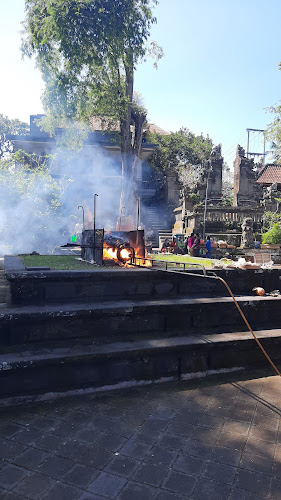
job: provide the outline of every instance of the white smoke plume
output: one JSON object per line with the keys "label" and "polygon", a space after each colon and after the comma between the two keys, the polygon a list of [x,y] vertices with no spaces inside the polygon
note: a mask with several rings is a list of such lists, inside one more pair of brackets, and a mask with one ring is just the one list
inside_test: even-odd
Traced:
{"label": "white smoke plume", "polygon": [[85,229],[93,228],[94,195],[99,194],[96,198],[96,228],[103,227],[110,230],[115,230],[119,214],[119,206],[121,186],[121,160],[119,154],[108,154],[101,147],[85,145],[83,151],[70,159],[67,152],[60,151],[47,170],[39,172],[31,169],[27,171],[25,166],[5,162],[0,167],[0,255],[37,252],[43,254],[59,252],[60,245],[70,242],[71,236],[81,231],[83,222],[82,211],[78,206],[83,206],[85,217]]}

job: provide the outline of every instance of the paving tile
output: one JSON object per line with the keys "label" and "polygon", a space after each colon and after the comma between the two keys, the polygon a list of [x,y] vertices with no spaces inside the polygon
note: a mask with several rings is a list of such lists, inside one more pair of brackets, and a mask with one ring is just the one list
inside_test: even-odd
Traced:
{"label": "paving tile", "polygon": [[258,455],[269,458],[273,458],[275,450],[275,444],[260,440],[251,438],[250,440],[250,437],[246,443],[244,451],[250,453],[254,453],[252,454]]}
{"label": "paving tile", "polygon": [[13,462],[17,465],[24,467],[31,470],[40,465],[44,460],[48,458],[49,454],[46,452],[42,450],[34,448],[29,448],[26,450],[21,454],[17,457],[15,458]]}
{"label": "paving tile", "polygon": [[181,422],[186,423],[197,426],[199,424],[200,420],[202,417],[202,413],[200,412],[189,411],[185,409],[178,412],[177,413],[173,419],[173,422],[179,423]]}
{"label": "paving tile", "polygon": [[85,488],[96,478],[100,471],[91,467],[83,466],[85,465],[76,464],[74,467],[70,469],[64,477],[64,482],[71,484],[79,488]]}
{"label": "paving tile", "polygon": [[211,452],[209,456],[209,459],[213,461],[233,466],[238,466],[241,456],[241,451],[236,450],[232,450],[228,448],[220,447],[214,447]]}
{"label": "paving tile", "polygon": [[99,495],[93,494],[89,492],[84,492],[79,496],[78,500],[103,500],[106,498]]}
{"label": "paving tile", "polygon": [[270,476],[260,473],[258,473],[246,470],[240,469],[237,473],[235,487],[243,490],[250,491],[257,494],[265,496],[269,494],[270,480]]}
{"label": "paving tile", "polygon": [[1,496],[0,498],[6,500],[26,500],[27,498],[27,497],[22,495],[15,492],[14,491],[10,492],[4,494],[4,489],[3,492],[3,496],[2,493],[1,489],[0,492]]}
{"label": "paving tile", "polygon": [[223,432],[231,433],[233,434],[237,434],[241,436],[247,436],[249,433],[250,428],[250,424],[246,422],[240,422],[232,420],[226,420],[223,426],[222,431]]}
{"label": "paving tile", "polygon": [[37,469],[38,472],[46,475],[52,478],[56,479],[60,479],[74,466],[74,462],[71,460],[65,458],[53,456],[50,456],[47,460],[40,465]]}
{"label": "paving tile", "polygon": [[101,473],[96,480],[89,485],[88,488],[89,491],[112,499],[116,498],[116,497],[127,481],[123,478],[106,473]]}
{"label": "paving tile", "polygon": [[50,418],[45,416],[40,418],[39,418],[33,423],[33,427],[37,429],[39,429],[45,432],[51,431],[55,429],[57,425],[61,424],[59,419]]}
{"label": "paving tile", "polygon": [[169,419],[162,419],[151,416],[146,420],[142,426],[142,429],[148,429],[164,431],[170,421]]}
{"label": "paving tile", "polygon": [[255,455],[251,453],[245,452],[243,452],[241,460],[239,466],[241,468],[251,470],[257,472],[261,472],[267,474],[271,472],[273,460],[269,458],[265,458],[259,455]]}
{"label": "paving tile", "polygon": [[72,421],[66,420],[68,421],[64,421],[57,426],[55,428],[53,432],[55,435],[60,436],[64,438],[68,438],[73,436],[80,428],[80,423],[78,422]]}
{"label": "paving tile", "polygon": [[252,424],[267,429],[274,430],[278,430],[279,424],[279,418],[272,417],[270,416],[266,416],[259,413],[256,413],[253,419],[253,420]]}
{"label": "paving tile", "polygon": [[23,452],[27,447],[27,445],[13,441],[1,439],[0,442],[0,459],[12,460],[13,459]]}
{"label": "paving tile", "polygon": [[175,471],[171,471],[163,483],[161,488],[165,488],[175,493],[178,493],[186,496],[190,495],[197,481],[197,478]]}
{"label": "paving tile", "polygon": [[259,495],[255,493],[249,491],[238,489],[240,488],[234,488],[229,499],[230,500],[264,500],[264,496]]}
{"label": "paving tile", "polygon": [[96,433],[95,430],[86,428],[81,428],[73,437],[73,439],[83,442],[87,444],[91,445],[99,438],[99,434]]}
{"label": "paving tile", "polygon": [[156,490],[150,486],[137,483],[138,482],[129,482],[118,496],[118,500],[152,500],[154,497]]}
{"label": "paving tile", "polygon": [[155,500],[186,500],[187,497],[174,493],[168,491],[160,490],[157,494],[155,498]]}
{"label": "paving tile", "polygon": [[42,449],[49,452],[53,452],[57,450],[65,441],[65,439],[59,436],[53,435],[48,435],[44,436],[35,443],[36,448]]}
{"label": "paving tile", "polygon": [[169,471],[169,469],[163,467],[157,466],[150,464],[143,464],[137,470],[133,477],[134,480],[140,483],[145,483],[156,487],[160,486],[162,482],[167,475]]}
{"label": "paving tile", "polygon": [[186,439],[180,436],[168,433],[167,433],[163,435],[163,437],[159,440],[158,444],[161,448],[165,448],[173,450],[178,450],[178,451],[182,450],[184,446],[186,443]]}
{"label": "paving tile", "polygon": [[[140,441],[148,444],[151,445],[155,444],[162,436],[164,434],[160,431],[157,431],[153,429],[140,429],[139,431],[134,434],[133,439],[137,440],[141,440]],[[169,428],[169,427],[170,426],[166,427]]]}
{"label": "paving tile", "polygon": [[167,407],[164,405],[159,405],[153,412],[154,415],[164,418],[169,419],[173,418],[176,414],[177,410],[176,408],[171,408]]}
{"label": "paving tile", "polygon": [[183,448],[183,453],[186,454],[198,457],[206,458],[207,459],[208,458],[210,454],[212,449],[212,445],[209,443],[205,443],[201,441],[190,439],[189,438]]}
{"label": "paving tile", "polygon": [[225,500],[229,497],[231,490],[231,486],[224,484],[220,484],[216,482],[206,479],[199,479],[192,493],[192,498],[200,500]]}
{"label": "paving tile", "polygon": [[95,446],[97,446],[101,448],[104,448],[111,451],[117,451],[127,442],[126,438],[122,437],[122,436],[111,433],[105,433],[96,441]]}
{"label": "paving tile", "polygon": [[42,496],[42,500],[75,500],[81,497],[82,491],[72,486],[68,485],[65,484],[61,482],[57,482]]}
{"label": "paving tile", "polygon": [[273,478],[271,481],[270,488],[270,492],[269,497],[274,500],[280,500],[281,498],[281,480]]}
{"label": "paving tile", "polygon": [[249,434],[249,438],[258,439],[264,441],[270,442],[271,443],[275,443],[277,436],[277,430],[267,429],[264,428],[259,426],[253,425],[250,430]]}
{"label": "paving tile", "polygon": [[23,426],[12,422],[2,422],[0,426],[0,436],[2,436],[6,438],[7,439],[9,439],[19,432],[23,430],[24,428]]}
{"label": "paving tile", "polygon": [[216,442],[216,446],[220,446],[232,449],[238,450],[242,450],[244,449],[247,438],[245,435],[233,434],[229,432],[224,432],[222,431],[219,436]]}
{"label": "paving tile", "polygon": [[196,457],[189,455],[185,455],[181,454],[176,460],[172,466],[175,470],[183,472],[189,475],[199,476],[205,464],[205,460],[202,458]]}
{"label": "paving tile", "polygon": [[132,457],[141,460],[145,458],[153,447],[150,444],[132,439],[131,438],[120,450],[120,454]]}
{"label": "paving tile", "polygon": [[132,475],[136,470],[140,463],[140,462],[134,459],[127,456],[119,455],[120,456],[115,456],[107,465],[105,468],[106,471],[113,474],[120,475],[120,476],[128,478],[132,476]]}
{"label": "paving tile", "polygon": [[220,429],[215,429],[204,427],[195,427],[190,435],[190,438],[193,439],[197,440],[202,441],[205,443],[215,444],[220,434]]}
{"label": "paving tile", "polygon": [[196,428],[194,425],[183,422],[177,422],[173,421],[169,424],[168,428],[168,432],[188,438],[195,430]]}
{"label": "paving tile", "polygon": [[209,461],[206,465],[203,474],[204,478],[210,479],[219,483],[227,484],[231,485],[233,482],[238,468],[220,463]]}
{"label": "paving tile", "polygon": [[174,461],[177,456],[177,451],[170,450],[159,448],[161,447],[154,447],[147,455],[145,459],[145,461],[150,463],[154,465],[160,465],[168,467],[170,467]]}
{"label": "paving tile", "polygon": [[12,465],[7,465],[7,466],[3,468],[0,472],[0,487],[4,489],[10,490],[15,487],[18,482],[28,475],[28,471],[19,467]]}
{"label": "paving tile", "polygon": [[38,429],[31,427],[29,427],[17,433],[14,437],[15,441],[23,444],[32,445],[40,438],[42,437],[42,431]]}
{"label": "paving tile", "polygon": [[40,498],[56,481],[49,477],[36,473],[32,473],[26,477],[21,481],[16,486],[13,491],[23,495],[29,498],[29,499],[36,500]]}
{"label": "paving tile", "polygon": [[198,425],[208,427],[214,429],[216,429],[221,430],[225,422],[225,419],[220,417],[213,416],[208,414],[201,414],[198,423]]}
{"label": "paving tile", "polygon": [[81,459],[89,448],[85,443],[82,443],[78,441],[70,439],[64,443],[57,449],[56,454],[59,456],[78,461]]}
{"label": "paving tile", "polygon": [[80,460],[80,464],[81,463],[87,466],[93,467],[97,469],[103,469],[103,468],[109,461],[114,455],[112,452],[96,447],[92,447],[94,448],[89,448]]}

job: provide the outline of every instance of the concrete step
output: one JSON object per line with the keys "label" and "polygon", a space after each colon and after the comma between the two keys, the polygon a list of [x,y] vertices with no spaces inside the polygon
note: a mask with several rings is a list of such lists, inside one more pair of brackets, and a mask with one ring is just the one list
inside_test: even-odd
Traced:
{"label": "concrete step", "polygon": [[[245,325],[231,298],[225,297],[209,298],[198,297],[191,299],[164,299],[140,301],[120,301],[91,304],[76,304],[14,308],[0,310],[0,344],[2,352],[8,352],[11,346],[37,343],[38,345],[51,342],[84,341],[88,340],[96,344],[112,342],[121,338],[125,340],[135,340],[138,336],[158,340],[164,337],[171,337],[181,335],[187,336],[207,332],[211,329],[217,329],[221,332],[229,332],[245,330]],[[260,329],[268,327],[277,329],[280,325],[280,313],[281,297],[237,297],[238,303],[253,329]]]}
{"label": "concrete step", "polygon": [[[69,391],[98,390],[156,382],[184,380],[210,374],[258,368],[269,367],[268,362],[249,333],[237,332],[217,335],[198,335],[187,337],[178,337],[146,341],[122,342],[99,346],[91,345],[81,345],[59,348],[50,347],[43,350],[32,347],[19,353],[0,354],[0,397],[8,399],[34,398],[39,395],[62,393]],[[281,329],[255,331],[255,333],[274,362],[281,365]]]}

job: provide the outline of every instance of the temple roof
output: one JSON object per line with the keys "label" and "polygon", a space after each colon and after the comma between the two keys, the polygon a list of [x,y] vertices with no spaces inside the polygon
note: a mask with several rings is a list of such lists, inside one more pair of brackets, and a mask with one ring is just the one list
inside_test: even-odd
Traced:
{"label": "temple roof", "polygon": [[260,184],[273,185],[271,184],[278,182],[276,183],[281,184],[281,165],[272,164],[268,164],[263,167],[260,171],[258,175],[257,183]]}
{"label": "temple roof", "polygon": [[[111,120],[107,118],[97,117],[93,117],[90,119],[91,129],[94,131],[107,131],[108,129],[113,132],[117,132],[120,130],[119,127],[119,121],[117,120],[113,121],[115,120],[109,121]],[[157,125],[153,123],[147,123],[144,127],[144,131],[148,131],[148,130],[152,133],[157,133],[161,135],[168,135],[169,133]],[[132,125],[130,129],[133,129]]]}

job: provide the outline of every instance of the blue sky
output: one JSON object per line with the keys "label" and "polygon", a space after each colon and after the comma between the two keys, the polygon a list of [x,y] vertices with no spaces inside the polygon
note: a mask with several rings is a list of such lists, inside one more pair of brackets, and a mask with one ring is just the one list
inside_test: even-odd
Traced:
{"label": "blue sky", "polygon": [[[216,144],[221,143],[226,159],[231,165],[236,142],[246,146],[246,128],[264,129],[271,119],[265,108],[278,102],[281,98],[281,73],[277,67],[281,59],[280,30],[281,4],[279,0],[235,0],[202,0],[196,2],[189,0],[161,0],[155,10],[158,23],[152,28],[151,39],[157,41],[164,48],[165,56],[159,63],[158,70],[154,70],[150,60],[138,67],[135,78],[135,89],[142,94],[148,111],[148,119],[168,131],[174,131],[184,126],[196,133],[208,134]],[[0,113],[28,121],[29,115],[43,112],[40,100],[42,82],[33,62],[26,59],[22,62],[19,50],[20,42],[20,22],[24,17],[24,0],[14,0],[4,3],[1,9],[0,32],[1,54]],[[251,147],[256,149],[261,147],[261,136],[253,135]]]}

